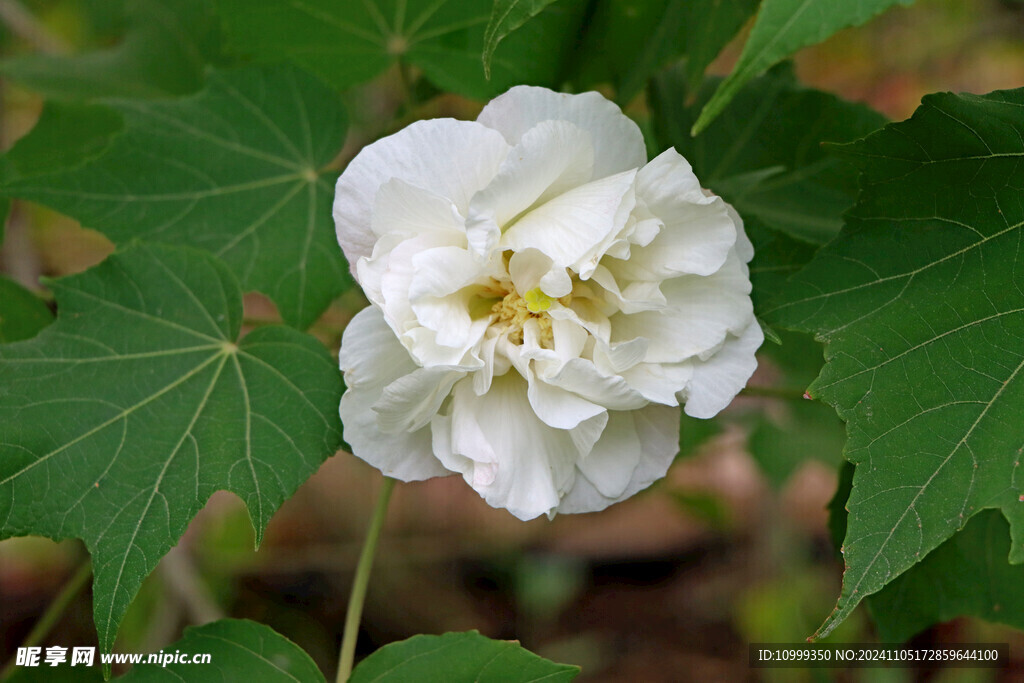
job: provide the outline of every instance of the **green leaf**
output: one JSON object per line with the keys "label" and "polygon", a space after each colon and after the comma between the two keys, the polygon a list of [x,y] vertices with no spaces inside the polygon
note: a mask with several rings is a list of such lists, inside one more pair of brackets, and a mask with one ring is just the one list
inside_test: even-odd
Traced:
{"label": "green leaf", "polygon": [[494,0],[490,18],[484,33],[484,44],[482,56],[485,77],[489,79],[493,55],[499,43],[507,36],[556,0]]}
{"label": "green leaf", "polygon": [[900,575],[959,530],[982,508],[1002,507],[1014,535],[1010,561],[1024,561],[1024,508],[1017,471],[1021,457],[1020,415],[1024,412],[1024,231],[1024,117],[1024,89],[981,96],[942,94],[928,96],[910,120],[889,126],[848,148],[849,155],[862,167],[862,192],[840,236],[824,247],[781,293],[776,308],[766,312],[773,322],[814,333],[826,343],[826,365],[809,393],[833,405],[848,424],[847,459],[856,464],[845,550],[846,570],[838,606],[817,634],[822,637],[848,616],[860,601]]}
{"label": "green leaf", "polygon": [[841,559],[843,542],[846,535],[848,522],[848,513],[846,507],[852,487],[855,468],[853,464],[845,460],[840,464],[836,491],[826,507],[829,514],[828,525],[829,535],[832,541],[837,559]]}
{"label": "green leaf", "polygon": [[[14,180],[0,190],[7,194],[47,204],[102,232],[120,245],[139,239],[184,244],[206,249],[225,260],[248,290],[259,290],[273,299],[286,323],[306,328],[350,282],[331,219],[334,172],[323,170],[342,147],[346,121],[337,96],[309,75],[290,66],[210,73],[208,87],[193,96],[168,102],[110,101],[109,105],[123,118],[123,128],[99,158],[65,171]],[[72,135],[62,127],[64,108],[20,143],[22,147],[41,137],[37,147],[55,149],[54,140]],[[80,113],[66,123],[72,132],[82,119]]]}
{"label": "green leaf", "polygon": [[515,642],[491,640],[474,631],[460,633],[447,633],[443,635],[418,635],[403,641],[385,646],[361,662],[353,672],[350,683],[398,683],[406,681],[421,683],[527,683],[543,680],[548,683],[573,680],[579,673],[579,667],[553,663],[529,652]]}
{"label": "green leaf", "polygon": [[492,13],[493,0],[301,0],[217,0],[229,43],[236,51],[267,61],[289,60],[313,72],[335,86],[343,89],[375,77],[398,62],[420,69],[429,80],[442,89],[484,100],[520,83],[556,86],[563,60],[570,54],[586,2],[579,0],[564,0],[550,7],[506,37],[492,55],[490,81],[485,76],[480,59],[484,49],[484,32]]}
{"label": "green leaf", "polygon": [[801,48],[821,42],[842,28],[863,24],[876,15],[897,4],[906,6],[912,4],[913,0],[859,0],[855,2],[837,2],[833,0],[763,0],[759,13],[739,59],[730,75],[720,84],[713,97],[707,102],[693,126],[693,135],[699,134],[720,114],[746,83]]}
{"label": "green leaf", "polygon": [[52,321],[53,317],[45,303],[31,292],[11,280],[0,276],[0,344],[27,339],[35,335]]}
{"label": "green leaf", "polygon": [[[798,467],[808,460],[815,460],[833,467],[840,461],[846,439],[843,425],[831,408],[819,402],[807,400],[779,400],[775,409],[758,416],[750,433],[748,446],[754,459],[773,486],[781,487]],[[772,387],[791,391],[797,397],[809,386],[823,365],[822,348],[810,335],[780,330],[782,345],[763,345],[759,355],[770,360],[774,370],[781,376]]]}
{"label": "green leaf", "polygon": [[743,26],[755,13],[761,0],[698,0],[684,3],[685,18],[684,23],[686,54],[685,68],[688,86],[692,91],[699,87],[707,68],[723,49],[737,34]]}
{"label": "green leaf", "polygon": [[94,560],[94,614],[101,648],[110,650],[119,624],[143,579],[178,539],[214,490],[232,490],[246,503],[259,540],[272,514],[341,442],[337,408],[342,388],[336,366],[324,347],[308,335],[278,325],[257,329],[238,341],[242,315],[241,292],[234,276],[223,264],[201,251],[177,247],[140,246],[112,256],[90,271],[51,282],[60,312],[57,320],[32,340],[0,346],[0,424],[5,425],[0,446],[0,538],[36,534],[56,539],[83,538]]}
{"label": "green leaf", "polygon": [[745,221],[745,229],[755,249],[754,257],[749,267],[752,287],[752,298],[755,310],[759,313],[767,309],[787,279],[810,261],[816,251],[816,246],[791,237],[781,232],[765,227],[756,218],[748,216]]}
{"label": "green leaf", "polygon": [[249,681],[264,683],[282,682],[321,683],[326,680],[308,654],[295,644],[269,627],[249,620],[224,619],[197,627],[186,628],[183,638],[161,650],[172,658],[176,655],[191,657],[198,654],[210,654],[210,663],[170,663],[164,666],[158,663],[137,665],[126,675],[117,680],[129,683],[167,682],[171,683],[187,680]]}
{"label": "green leaf", "polygon": [[114,47],[72,56],[32,54],[0,61],[0,72],[49,97],[90,99],[101,97],[135,97],[146,98],[185,94],[202,87],[204,66],[218,57],[219,35],[215,17],[204,0],[133,0],[125,3],[126,31],[121,41]]}
{"label": "green leaf", "polygon": [[1006,520],[998,510],[984,510],[971,519],[965,528],[934,550],[920,562],[867,600],[881,639],[885,642],[903,642],[930,625],[962,616],[972,616],[1024,629],[1024,565],[1011,565],[1006,559],[1010,551],[1010,530]]}
{"label": "green leaf", "polygon": [[124,129],[123,118],[115,111],[103,106],[47,101],[44,105],[38,121],[30,133],[18,140],[15,144],[0,160],[0,184],[8,184],[24,179],[71,169],[99,156],[108,148],[113,138]]}
{"label": "green leaf", "polygon": [[586,85],[610,82],[616,87],[616,101],[624,106],[641,91],[652,74],[673,59],[687,54],[686,72],[691,81],[699,82],[706,67],[753,13],[758,0],[599,0],[592,19],[587,22],[584,40],[575,60],[581,82]]}
{"label": "green leaf", "polygon": [[[708,101],[717,81],[709,81],[696,94],[687,89],[685,71],[679,67],[657,77],[651,94],[656,128],[663,145],[672,145],[689,160],[702,183],[731,202],[745,220],[757,218],[764,226],[811,244],[821,244],[832,238],[842,225],[842,213],[855,203],[857,188],[855,167],[823,149],[822,142],[852,142],[884,125],[886,118],[866,106],[844,101],[831,94],[801,87],[785,65],[752,82],[738,97],[736,104],[695,139],[688,132],[701,107]],[[693,94],[695,101],[687,107],[686,103]]]}

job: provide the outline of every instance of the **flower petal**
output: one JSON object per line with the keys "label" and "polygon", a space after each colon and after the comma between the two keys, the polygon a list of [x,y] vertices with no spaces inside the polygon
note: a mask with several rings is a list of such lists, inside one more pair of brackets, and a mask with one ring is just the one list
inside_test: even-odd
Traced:
{"label": "flower petal", "polygon": [[470,311],[471,301],[476,295],[473,285],[486,285],[491,273],[466,250],[458,247],[439,247],[414,255],[412,261],[414,270],[408,292],[410,304],[418,322],[423,326],[435,331],[435,343],[467,352],[480,341],[487,326],[487,320],[473,318]]}
{"label": "flower petal", "polygon": [[615,499],[623,493],[629,484],[640,460],[642,448],[632,415],[627,412],[614,411],[610,414],[608,424],[602,436],[591,451],[578,462],[577,466],[583,475],[597,490],[601,495],[609,499]]}
{"label": "flower petal", "polygon": [[565,363],[554,373],[550,375],[538,376],[538,382],[556,387],[580,397],[592,403],[614,411],[631,410],[645,406],[648,401],[628,384],[623,378],[617,375],[610,376],[599,373],[593,362],[580,358],[575,358]]}
{"label": "flower petal", "polygon": [[557,267],[549,256],[537,249],[526,249],[513,253],[509,262],[508,271],[516,291],[523,294],[538,287],[547,295],[553,298],[563,297],[572,291],[572,280],[564,267]]}
{"label": "flower petal", "polygon": [[687,415],[699,418],[711,418],[726,407],[745,385],[757,366],[755,353],[764,341],[763,331],[755,318],[739,336],[730,335],[720,349],[707,360],[695,364],[693,378],[684,392],[686,401],[684,409]]}
{"label": "flower petal", "polygon": [[604,251],[624,225],[635,203],[633,188],[635,171],[626,171],[570,190],[525,214],[503,233],[500,242],[502,247],[518,251],[530,248],[538,249],[551,257],[557,266],[574,268],[585,280],[592,273]]}
{"label": "flower petal", "polygon": [[515,145],[531,128],[544,121],[567,121],[590,133],[595,151],[593,178],[600,178],[642,166],[646,161],[646,149],[642,134],[638,126],[621,112],[620,108],[594,91],[575,95],[559,93],[541,87],[517,86],[489,102],[478,117],[477,121],[500,132],[511,145]]}
{"label": "flower petal", "polygon": [[385,387],[379,399],[371,407],[378,415],[378,424],[383,432],[414,431],[427,425],[449,394],[454,384],[465,375],[465,371],[444,367],[418,368],[412,372],[396,379]]}
{"label": "flower petal", "polygon": [[484,396],[477,396],[470,381],[464,380],[454,386],[449,414],[436,416],[432,423],[435,454],[448,468],[463,474],[464,478],[491,506],[505,508],[521,520],[528,520],[549,512],[558,506],[561,496],[572,484],[578,451],[569,432],[548,427],[536,417],[526,397],[526,382],[515,372],[494,378],[489,391]]}
{"label": "flower petal", "polygon": [[387,181],[396,178],[450,200],[463,216],[467,214],[470,198],[492,180],[510,148],[500,135],[479,123],[450,119],[435,119],[416,122],[395,134],[381,139],[363,148],[338,179],[333,209],[338,240],[350,264],[371,254],[376,237],[372,227],[372,216],[378,191]]}
{"label": "flower petal", "polygon": [[581,476],[576,476],[573,487],[563,498],[557,513],[582,513],[602,510],[612,504],[628,498],[664,476],[679,450],[679,408],[653,405],[636,411],[610,413],[609,423],[591,452],[577,465]]}
{"label": "flower petal", "polygon": [[647,338],[650,342],[645,362],[671,363],[709,352],[722,343],[728,333],[740,334],[754,317],[749,295],[750,285],[745,264],[741,264],[735,253],[731,253],[725,265],[716,273],[707,277],[688,275],[665,281],[661,288],[669,304],[662,311],[644,311],[630,315],[618,314],[612,317],[612,342],[624,341],[639,337]]}
{"label": "flower petal", "polygon": [[[450,246],[450,232],[431,231],[403,241],[401,237],[389,236],[380,239],[371,258],[361,258],[355,266],[365,293],[369,299],[383,309],[386,320],[400,336],[419,325],[409,300],[410,289],[415,272],[413,260],[415,256],[436,248]],[[395,245],[392,240],[401,240]]]}
{"label": "flower petal", "polygon": [[644,363],[638,364],[620,373],[629,386],[643,395],[648,401],[668,406],[675,406],[679,405],[677,394],[681,387],[685,387],[691,380],[693,375],[693,362],[688,361],[679,363]]}
{"label": "flower petal", "polygon": [[417,368],[375,306],[369,306],[358,313],[346,327],[339,356],[340,366],[345,375],[347,389],[341,400],[340,413],[344,428],[344,438],[350,445],[354,454],[387,475],[405,481],[421,480],[450,474],[433,455],[430,428],[424,427],[412,432],[385,432],[380,425],[379,414],[371,408],[380,399],[385,387],[407,374],[415,372]]}
{"label": "flower petal", "polygon": [[486,188],[474,195],[470,203],[466,231],[472,249],[480,256],[487,256],[497,243],[503,227],[519,214],[572,188],[587,183],[593,175],[594,155],[591,135],[567,121],[545,121],[526,132],[509,153],[496,176]]}
{"label": "flower petal", "polygon": [[729,207],[720,197],[705,195],[692,171],[690,164],[672,148],[654,159],[638,172],[636,183],[637,200],[665,225],[646,247],[632,248],[628,261],[608,263],[616,276],[627,280],[660,279],[686,273],[709,275],[720,269],[737,240],[737,227]]}
{"label": "flower petal", "polygon": [[465,226],[456,206],[451,200],[397,178],[393,178],[381,185],[375,199],[371,228],[378,237],[389,235],[399,235],[414,237],[425,232],[442,231],[452,233],[451,238],[455,244],[464,244]]}

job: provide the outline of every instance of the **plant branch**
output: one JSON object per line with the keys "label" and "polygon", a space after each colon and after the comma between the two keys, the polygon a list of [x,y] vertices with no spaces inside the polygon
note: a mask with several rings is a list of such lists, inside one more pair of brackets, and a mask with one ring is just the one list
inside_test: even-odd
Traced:
{"label": "plant branch", "polygon": [[385,476],[358,562],[349,600],[339,658],[339,666],[336,678],[336,683],[346,683],[352,671],[362,612],[377,544],[386,514],[388,505],[396,480]]}

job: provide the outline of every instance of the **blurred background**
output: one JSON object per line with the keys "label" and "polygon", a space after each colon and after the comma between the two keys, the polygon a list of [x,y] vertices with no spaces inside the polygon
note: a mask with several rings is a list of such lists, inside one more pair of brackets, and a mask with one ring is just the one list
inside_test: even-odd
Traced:
{"label": "blurred background", "polygon": [[[767,347],[750,391],[712,423],[684,420],[682,452],[664,482],[602,513],[523,522],[488,506],[458,477],[397,486],[371,584],[360,643],[361,654],[413,634],[475,629],[491,637],[514,639],[546,658],[582,666],[581,683],[625,681],[1024,681],[1024,633],[962,618],[916,635],[914,643],[1010,642],[1014,666],[1004,670],[961,669],[753,670],[747,667],[748,642],[799,642],[812,634],[834,606],[843,569],[830,537],[827,506],[837,487],[844,430],[830,408],[798,399],[821,363],[821,349],[809,339],[787,335],[786,353]],[[338,453],[276,515],[258,552],[243,504],[231,494],[217,493],[145,585],[121,627],[119,651],[152,651],[178,639],[184,626],[227,615],[263,621],[304,648],[329,675],[333,673],[352,571],[382,476],[347,453]],[[795,71],[804,83],[869,104],[894,120],[909,117],[925,93],[946,90],[981,93],[1024,85],[1024,2],[1010,0],[922,0],[798,54]],[[81,543],[24,538],[0,542],[0,666],[7,661],[43,611],[88,558]],[[0,270],[33,289],[40,277],[76,273],[102,260],[113,248],[104,237],[36,204],[15,202],[0,255]],[[0,49],[5,56],[41,49],[72,53],[111,44],[122,27],[87,0],[0,0]],[[481,105],[444,95],[403,113],[403,84],[397,74],[390,74],[347,95],[352,124],[344,158],[387,131],[380,122],[443,115],[472,119]],[[5,149],[31,128],[40,110],[42,99],[12,82],[0,80],[0,148]],[[88,586],[77,595],[44,644],[95,645]],[[336,351],[344,323],[366,303],[353,291],[334,304],[312,330]],[[828,639],[840,643],[878,640],[864,605]],[[250,325],[276,319],[273,304],[255,294],[246,301]],[[710,70],[725,74],[743,43],[729,46]],[[642,95],[627,111],[642,121],[647,114]],[[778,396],[757,387],[789,387]]]}

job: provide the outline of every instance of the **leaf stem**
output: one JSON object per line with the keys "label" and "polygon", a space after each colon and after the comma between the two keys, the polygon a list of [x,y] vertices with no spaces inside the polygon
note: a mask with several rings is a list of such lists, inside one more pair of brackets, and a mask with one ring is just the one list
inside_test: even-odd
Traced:
{"label": "leaf stem", "polygon": [[360,621],[377,544],[386,514],[388,505],[396,480],[385,476],[359,559],[350,595],[339,658],[339,666],[336,679],[336,683],[345,683],[350,676],[353,666]]}
{"label": "leaf stem", "polygon": [[[22,643],[20,647],[33,647],[38,646],[54,627],[69,606],[85,586],[92,574],[91,561],[87,560],[77,570],[75,574],[70,578],[37,621]],[[13,672],[16,660],[12,658],[0,673],[0,680],[6,680]]]}
{"label": "leaf stem", "polygon": [[803,389],[783,387],[755,386],[748,386],[741,390],[740,394],[744,396],[764,397],[797,400],[805,400],[810,398]]}

